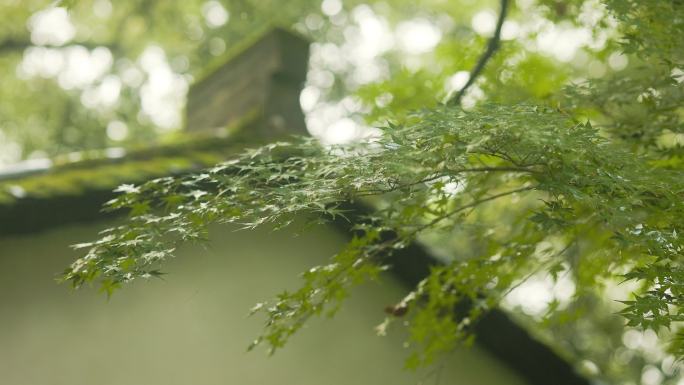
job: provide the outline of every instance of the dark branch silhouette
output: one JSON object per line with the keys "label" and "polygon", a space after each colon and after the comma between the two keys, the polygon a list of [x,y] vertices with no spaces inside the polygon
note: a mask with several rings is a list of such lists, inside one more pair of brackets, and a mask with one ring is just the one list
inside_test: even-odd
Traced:
{"label": "dark branch silhouette", "polygon": [[33,44],[29,39],[11,39],[0,40],[0,55],[15,53],[21,54],[25,49],[32,47],[37,47],[60,48],[71,46],[82,46],[90,50],[99,47],[107,47],[113,52],[118,50],[121,48],[116,43],[109,43],[79,42],[72,42],[62,46],[58,46],[46,45],[47,46]]}
{"label": "dark branch silhouette", "polygon": [[493,36],[489,40],[486,49],[480,57],[475,67],[471,70],[469,78],[466,84],[452,97],[447,101],[447,105],[455,106],[460,105],[462,97],[471,85],[475,82],[476,78],[480,75],[487,63],[496,52],[500,45],[502,27],[508,11],[509,4],[509,0],[501,0],[500,5],[500,13]]}

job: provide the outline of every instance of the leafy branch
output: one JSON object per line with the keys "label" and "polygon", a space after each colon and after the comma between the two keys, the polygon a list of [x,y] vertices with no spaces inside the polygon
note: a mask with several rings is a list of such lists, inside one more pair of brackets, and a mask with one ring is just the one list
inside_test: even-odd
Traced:
{"label": "leafy branch", "polygon": [[[109,203],[109,210],[129,209],[129,223],[107,230],[100,240],[76,246],[88,251],[65,271],[64,278],[76,287],[95,281],[109,294],[126,282],[160,275],[162,264],[185,242],[206,242],[210,223],[230,223],[246,228],[268,225],[283,228],[303,214],[312,216],[317,223],[345,215],[344,203],[371,196],[388,203],[357,220],[354,239],[327,264],[303,273],[304,284],[297,291],[281,293],[272,305],[261,304],[254,310],[263,312],[267,318],[265,332],[255,343],[267,342],[272,352],[281,347],[311,316],[334,313],[353,285],[378,276],[395,251],[404,248],[420,236],[467,227],[468,219],[492,203],[527,191],[546,203],[533,200],[523,205],[499,205],[526,220],[518,226],[483,240],[488,253],[469,261],[460,261],[432,272],[427,282],[437,281],[426,303],[417,303],[413,315],[416,341],[426,347],[418,362],[428,362],[431,355],[470,338],[471,328],[443,319],[443,311],[465,297],[479,304],[466,318],[471,322],[498,300],[495,294],[504,292],[534,264],[537,245],[549,236],[572,233],[577,226],[595,226],[619,234],[638,225],[635,218],[649,226],[649,235],[666,231],[659,223],[678,224],[684,210],[672,188],[681,184],[673,173],[645,168],[641,160],[604,140],[590,124],[578,124],[558,110],[530,105],[506,106],[484,104],[471,111],[442,107],[422,112],[411,118],[411,123],[386,127],[378,141],[347,146],[323,147],[311,138],[272,144],[249,151],[232,160],[193,175],[156,179],[138,186],[126,185],[119,187],[120,196]],[[643,248],[638,253],[661,252],[666,258],[676,258],[665,243],[653,243],[629,233],[622,236]],[[671,204],[666,217],[630,216],[660,206],[664,198]],[[617,250],[619,243],[611,241],[601,246],[607,251]],[[496,229],[496,224],[481,220],[481,225]],[[461,185],[463,191],[453,192],[448,186]],[[488,292],[487,301],[477,297]],[[491,277],[499,277],[492,288]]]}

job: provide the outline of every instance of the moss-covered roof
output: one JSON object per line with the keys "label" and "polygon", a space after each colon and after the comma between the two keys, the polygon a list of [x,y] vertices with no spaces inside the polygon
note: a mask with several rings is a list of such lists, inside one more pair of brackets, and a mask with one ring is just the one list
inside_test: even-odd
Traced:
{"label": "moss-covered roof", "polygon": [[219,162],[230,154],[250,143],[245,135],[231,135],[227,137],[203,136],[182,134],[173,143],[160,145],[144,149],[130,150],[121,156],[110,157],[106,150],[86,154],[87,159],[69,162],[55,160],[54,166],[42,171],[16,175],[0,181],[0,207],[11,205],[24,198],[47,198],[54,195],[79,195],[92,189],[113,188],[119,184],[140,181],[162,175],[176,174],[193,170]]}
{"label": "moss-covered roof", "polygon": [[97,219],[103,215],[100,211],[101,204],[113,197],[112,189],[123,183],[138,183],[157,177],[182,174],[210,166],[228,158],[246,147],[258,145],[258,137],[253,137],[249,134],[252,124],[245,122],[239,131],[225,137],[218,137],[213,135],[187,134],[179,135],[173,143],[137,150],[131,150],[122,157],[108,158],[102,150],[100,158],[90,153],[91,158],[73,162],[62,162],[56,161],[54,166],[41,172],[15,176],[0,181],[0,235],[30,232],[69,222]]}

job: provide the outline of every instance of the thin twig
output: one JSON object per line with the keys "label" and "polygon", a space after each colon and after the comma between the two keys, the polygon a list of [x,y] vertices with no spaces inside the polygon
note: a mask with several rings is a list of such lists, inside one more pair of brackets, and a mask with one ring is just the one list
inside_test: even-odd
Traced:
{"label": "thin twig", "polygon": [[354,191],[355,196],[365,196],[386,194],[400,189],[412,187],[419,184],[432,182],[438,179],[447,177],[462,173],[474,173],[497,172],[509,172],[530,173],[534,174],[540,172],[523,166],[508,167],[504,166],[499,167],[491,166],[485,166],[481,167],[466,168],[446,170],[449,172],[443,173],[439,173],[411,183],[401,184],[384,189],[379,188]]}
{"label": "thin twig", "polygon": [[483,70],[487,63],[499,48],[500,44],[502,27],[507,14],[509,4],[509,0],[501,0],[500,4],[500,12],[496,27],[494,34],[489,41],[486,49],[480,57],[475,67],[471,71],[467,83],[458,91],[459,92],[447,101],[447,105],[452,106],[460,105],[461,100],[468,88],[472,85]]}
{"label": "thin twig", "polygon": [[[464,211],[474,208],[479,205],[502,197],[526,191],[534,190],[539,186],[533,185],[531,186],[527,186],[512,190],[507,191],[476,200],[467,204],[458,207],[448,212],[438,216],[432,220],[426,223],[418,225],[416,230],[414,230],[407,234],[408,238],[412,237],[423,231],[436,225],[440,222]],[[390,241],[398,240],[400,238],[398,237]],[[411,227],[407,225],[406,227]]]}
{"label": "thin twig", "polygon": [[[503,300],[506,296],[526,282],[533,276],[545,269],[551,265],[556,262],[553,258],[543,263],[542,263],[521,279],[516,283],[508,288],[506,291],[499,295],[499,301]],[[559,257],[563,255],[571,246],[577,242],[577,239],[573,239],[562,249],[553,256],[555,257]]]}
{"label": "thin twig", "polygon": [[58,49],[67,47],[80,46],[90,50],[100,47],[105,47],[114,52],[118,52],[121,48],[117,43],[105,42],[100,43],[87,41],[75,42],[71,42],[68,44],[60,46],[44,45],[33,44],[29,39],[7,39],[0,41],[0,56],[6,54],[21,53],[26,49],[33,47],[42,47]]}

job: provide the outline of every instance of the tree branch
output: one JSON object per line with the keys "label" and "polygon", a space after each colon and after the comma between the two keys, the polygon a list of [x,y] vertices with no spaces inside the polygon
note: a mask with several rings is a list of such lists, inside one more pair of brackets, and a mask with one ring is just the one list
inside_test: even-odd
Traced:
{"label": "tree branch", "polygon": [[0,55],[12,53],[21,53],[26,49],[32,47],[42,47],[59,49],[70,46],[82,46],[89,50],[99,47],[105,47],[109,49],[113,52],[120,50],[120,46],[115,43],[99,43],[83,41],[84,42],[72,42],[62,46],[56,46],[48,45],[46,46],[33,44],[30,40],[10,39],[12,38],[0,41]]}
{"label": "tree branch", "polygon": [[509,0],[501,0],[500,5],[500,13],[493,36],[489,40],[486,49],[480,57],[475,67],[471,70],[469,78],[467,82],[458,92],[458,93],[449,99],[446,104],[450,106],[455,106],[460,105],[461,100],[468,88],[474,84],[475,80],[481,73],[489,60],[497,51],[500,45],[502,26],[507,14],[509,4]]}
{"label": "tree branch", "polygon": [[27,41],[20,41],[12,39],[8,39],[0,42],[0,54],[7,52],[19,51],[20,52],[32,44]]}

